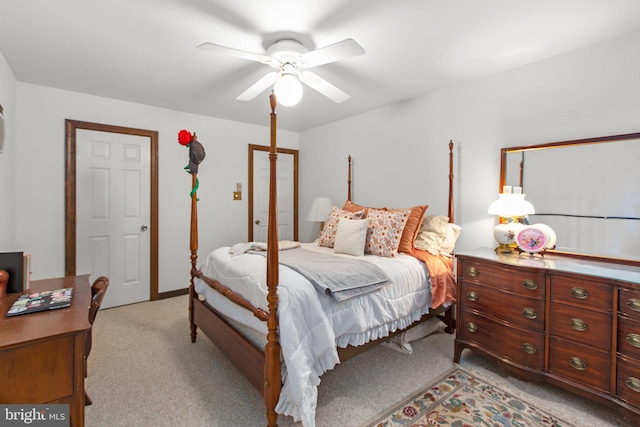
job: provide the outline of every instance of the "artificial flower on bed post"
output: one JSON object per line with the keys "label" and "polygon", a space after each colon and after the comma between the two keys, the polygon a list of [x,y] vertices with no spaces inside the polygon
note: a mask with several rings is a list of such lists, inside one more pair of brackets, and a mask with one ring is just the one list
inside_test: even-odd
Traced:
{"label": "artificial flower on bed post", "polygon": [[[191,206],[191,231],[190,235],[191,267],[190,288],[191,297],[194,297],[194,275],[197,271],[196,267],[197,261],[198,240],[197,223],[197,191],[199,184],[197,176],[198,166],[205,157],[205,151],[203,146],[197,139],[196,134],[183,129],[178,134],[178,142],[182,145],[189,147],[189,163],[184,169],[192,175]],[[192,318],[191,321],[191,336],[192,342],[195,342],[196,334],[196,329]],[[190,315],[193,316],[193,298],[189,298],[189,306]]]}

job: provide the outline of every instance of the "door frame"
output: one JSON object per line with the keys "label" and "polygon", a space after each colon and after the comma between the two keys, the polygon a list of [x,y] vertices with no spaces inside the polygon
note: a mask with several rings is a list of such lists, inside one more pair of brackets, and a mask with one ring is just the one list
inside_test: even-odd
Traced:
{"label": "door frame", "polygon": [[66,133],[65,142],[65,276],[76,276],[76,223],[77,219],[76,206],[76,134],[78,129],[90,130],[115,133],[148,137],[150,141],[150,283],[150,300],[159,300],[158,281],[159,222],[158,201],[159,186],[158,171],[158,159],[159,135],[158,131],[148,130],[65,119],[65,129]]}
{"label": "door frame", "polygon": [[[254,218],[253,213],[254,203],[254,184],[253,180],[254,166],[254,151],[261,151],[270,152],[270,147],[261,145],[249,144],[248,147],[248,241],[253,241],[253,222]],[[294,240],[298,242],[298,186],[299,182],[298,175],[298,150],[282,148],[277,148],[277,153],[288,154],[293,155],[294,166],[293,181],[294,179],[293,222]]]}

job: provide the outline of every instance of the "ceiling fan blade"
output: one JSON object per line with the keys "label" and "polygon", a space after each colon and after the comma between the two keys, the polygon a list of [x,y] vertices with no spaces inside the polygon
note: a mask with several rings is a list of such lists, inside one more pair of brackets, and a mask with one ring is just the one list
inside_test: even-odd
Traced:
{"label": "ceiling fan blade", "polygon": [[365,50],[356,42],[352,39],[347,39],[328,46],[324,47],[302,54],[300,59],[306,68],[313,67],[360,55],[364,54]]}
{"label": "ceiling fan blade", "polygon": [[237,100],[246,101],[251,101],[257,96],[271,86],[275,84],[280,74],[281,73],[276,72],[272,72],[267,74],[260,79],[255,83],[236,98]]}
{"label": "ceiling fan blade", "polygon": [[240,58],[263,63],[269,63],[272,59],[266,55],[253,53],[211,43],[206,42],[197,46],[198,49],[206,50],[215,53],[228,55]]}
{"label": "ceiling fan blade", "polygon": [[349,99],[349,95],[336,87],[316,74],[310,71],[303,71],[299,73],[299,78],[301,81],[320,93],[337,103],[341,103]]}

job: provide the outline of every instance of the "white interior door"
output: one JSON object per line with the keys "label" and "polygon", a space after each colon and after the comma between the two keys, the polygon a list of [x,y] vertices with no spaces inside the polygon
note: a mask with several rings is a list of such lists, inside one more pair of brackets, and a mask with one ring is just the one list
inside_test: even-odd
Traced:
{"label": "white interior door", "polygon": [[103,275],[109,277],[110,285],[102,304],[103,308],[150,300],[150,233],[148,229],[150,222],[150,137],[79,129],[76,134],[76,266],[77,274],[91,274],[91,280]]}
{"label": "white interior door", "polygon": [[[277,170],[278,240],[294,240],[294,154],[278,153]],[[253,241],[267,242],[269,200],[270,164],[269,151],[253,150],[253,183],[254,187],[253,214]]]}

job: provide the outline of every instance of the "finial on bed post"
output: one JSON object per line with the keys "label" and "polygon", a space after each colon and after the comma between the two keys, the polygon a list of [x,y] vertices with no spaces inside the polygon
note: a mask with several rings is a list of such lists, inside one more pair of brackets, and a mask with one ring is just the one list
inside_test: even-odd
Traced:
{"label": "finial on bed post", "polygon": [[268,331],[265,351],[264,396],[268,426],[277,426],[278,415],[275,411],[275,407],[279,398],[281,387],[281,366],[280,361],[281,347],[279,342],[277,308],[278,310],[279,259],[278,251],[277,186],[277,115],[275,111],[276,103],[276,97],[273,91],[270,97],[271,113],[270,154],[269,152],[270,169],[269,213],[268,222],[267,261],[267,282],[268,292],[267,299],[269,312],[267,322]]}
{"label": "finial on bed post", "polygon": [[454,162],[453,157],[453,148],[454,144],[450,139],[449,146],[449,199],[448,214],[450,223],[454,223],[454,205],[453,190],[454,192],[453,182],[454,178],[453,169]]}

